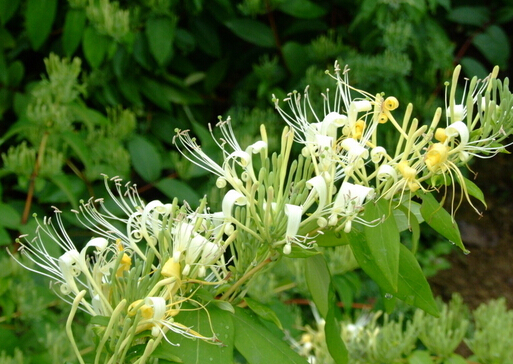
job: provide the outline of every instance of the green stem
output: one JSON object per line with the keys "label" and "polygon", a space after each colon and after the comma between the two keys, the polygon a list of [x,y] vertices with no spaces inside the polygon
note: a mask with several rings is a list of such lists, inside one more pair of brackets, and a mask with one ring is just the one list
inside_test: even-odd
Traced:
{"label": "green stem", "polygon": [[27,223],[31,207],[31,205],[34,193],[35,185],[35,181],[38,175],[40,167],[42,163],[47,141],[48,139],[49,133],[45,132],[42,137],[41,142],[39,146],[37,158],[34,167],[33,173],[31,175],[27,195],[23,213],[21,223],[23,226]]}
{"label": "green stem", "polygon": [[[272,261],[270,257],[269,257],[253,268],[245,273],[237,282],[226,291],[220,299],[221,300],[227,300],[228,297],[233,293],[243,284],[249,279],[256,273]],[[228,300],[229,303],[232,300]]]}

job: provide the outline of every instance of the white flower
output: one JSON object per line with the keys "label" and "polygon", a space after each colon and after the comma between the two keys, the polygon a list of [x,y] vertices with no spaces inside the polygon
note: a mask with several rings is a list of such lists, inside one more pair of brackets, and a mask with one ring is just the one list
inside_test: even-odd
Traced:
{"label": "white flower", "polygon": [[[58,229],[55,228],[50,219],[45,218],[42,223],[38,222],[37,236],[30,242],[24,243],[19,239],[21,253],[35,264],[36,268],[28,267],[15,258],[20,265],[29,270],[47,277],[51,279],[54,285],[58,285],[59,289],[55,291],[62,299],[70,304],[81,291],[85,289],[89,295],[89,298],[82,298],[79,303],[81,309],[92,315],[109,315],[113,310],[110,301],[104,294],[104,284],[112,279],[107,267],[111,267],[120,252],[114,244],[109,244],[105,238],[101,237],[91,239],[79,252],[62,226],[61,212],[56,209],[55,213]],[[64,252],[60,257],[56,258],[50,255],[45,247],[48,238],[62,248]],[[89,248],[93,248],[93,257],[88,256]]]}
{"label": "white flower", "polygon": [[[356,219],[358,214],[362,211],[366,199],[372,196],[374,192],[373,188],[368,187],[347,182],[343,182],[341,187],[337,194],[335,201],[334,201],[329,220],[329,225],[336,225],[339,217],[345,218],[344,225],[344,230],[346,233],[350,231],[352,220]],[[364,222],[360,218],[359,221]]]}

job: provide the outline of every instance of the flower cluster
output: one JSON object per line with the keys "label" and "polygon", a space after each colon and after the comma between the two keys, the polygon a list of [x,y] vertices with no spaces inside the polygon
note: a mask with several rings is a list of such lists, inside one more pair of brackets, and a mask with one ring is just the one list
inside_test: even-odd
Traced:
{"label": "flower cluster", "polygon": [[[179,322],[184,310],[207,310],[209,304],[230,303],[223,307],[229,310],[244,297],[248,284],[255,275],[279,260],[280,256],[305,257],[312,253],[317,236],[329,230],[342,234],[351,232],[357,224],[375,227],[384,219],[374,217],[371,221],[363,214],[368,204],[381,199],[389,201],[391,206],[404,205],[419,191],[428,191],[459,183],[463,196],[469,199],[469,182],[458,169],[473,157],[488,157],[505,150],[502,141],[513,132],[513,98],[506,85],[496,79],[497,68],[484,80],[473,79],[466,84],[461,101],[456,102],[456,87],[461,67],[455,69],[452,82],[448,84],[444,127],[439,125],[444,113],[440,107],[429,124],[423,125],[412,116],[412,104],[406,107],[402,121],[396,120],[393,113],[400,105],[395,96],[373,95],[348,85],[348,67],[343,69],[335,62],[334,73],[327,73],[336,83],[335,95],[324,94],[324,115],[317,116],[306,88],[304,94],[293,92],[287,96],[288,111],[281,108],[279,100],[273,96],[275,107],[286,123],[277,153],[270,153],[266,128],[261,126],[259,140],[243,148],[235,137],[230,118],[222,119],[210,131],[223,156],[220,164],[206,153],[188,131],[177,130],[173,142],[184,157],[217,177],[216,185],[224,193],[220,211],[211,212],[204,198],[196,210],[176,202],[142,201],[133,185],[122,185],[118,178],[112,178],[116,190],[111,191],[109,179],[105,177],[107,190],[120,211],[110,210],[102,199],[83,201],[75,217],[95,235],[81,250],[77,248],[64,229],[60,211],[55,214],[56,224],[45,218],[39,225],[35,239],[31,242],[19,242],[22,251],[34,264],[26,267],[52,279],[56,293],[73,306],[66,332],[72,341],[71,320],[78,308],[96,317],[108,318],[107,322],[97,321],[99,342],[95,362],[103,355],[103,347],[109,343],[110,362],[121,362],[132,345],[144,343],[145,349],[137,363],[144,363],[162,340],[175,344],[165,335],[170,331],[189,337],[219,343],[213,330],[207,336]],[[393,148],[383,145],[378,128],[387,123],[398,133],[397,141]],[[63,252],[58,258],[51,256],[45,246],[49,241],[58,244]],[[293,147],[299,143],[301,152]]]}
{"label": "flower cluster", "polygon": [[[286,99],[289,111],[282,109],[277,98],[272,97],[277,110],[288,125],[283,132],[280,152],[269,156],[265,127],[261,127],[261,139],[244,149],[236,141],[229,118],[215,125],[222,135],[217,140],[211,127],[211,134],[224,155],[223,162],[219,164],[212,160],[186,131],[177,131],[175,142],[185,157],[217,176],[217,187],[228,190],[224,195],[222,217],[231,224],[228,233],[237,229],[257,244],[266,244],[272,249],[281,247],[283,254],[291,254],[293,246],[302,249],[311,247],[316,235],[327,229],[351,231],[353,222],[370,225],[380,221],[366,221],[361,217],[367,202],[382,198],[399,203],[411,198],[418,190],[429,191],[458,183],[469,203],[468,182],[460,170],[473,156],[486,158],[505,150],[501,142],[512,132],[513,120],[511,92],[496,79],[498,71],[497,67],[485,80],[472,79],[466,86],[461,101],[456,101],[456,88],[461,68],[456,66],[451,85],[447,84],[447,96],[444,127],[440,126],[444,110],[438,108],[429,124],[423,125],[416,119],[411,119],[413,106],[407,105],[402,122],[396,120],[392,112],[400,106],[395,96],[373,95],[348,85],[348,67],[341,69],[337,62],[333,74],[326,72],[336,81],[336,91],[332,100],[328,90],[324,97],[324,111],[322,116],[317,115],[311,103],[307,88],[303,94],[292,92]],[[394,149],[386,148],[379,139],[378,128],[387,122],[397,130],[398,137]],[[294,141],[302,146],[301,154],[296,158],[291,154]]]}
{"label": "flower cluster", "polygon": [[[93,316],[110,318],[99,335],[100,342],[110,341],[119,345],[112,357],[113,362],[122,362],[127,350],[134,344],[135,336],[148,331],[146,349],[140,362],[143,364],[162,339],[167,341],[166,332],[171,331],[189,337],[217,343],[216,335],[206,336],[180,323],[179,313],[186,302],[195,309],[204,309],[208,302],[202,303],[194,297],[195,290],[203,286],[217,287],[224,282],[228,274],[222,254],[236,234],[225,239],[222,225],[202,213],[205,209],[205,200],[195,212],[186,206],[179,207],[176,200],[169,204],[153,201],[145,204],[140,198],[134,185],[126,184],[124,190],[118,178],[113,178],[117,194],[111,191],[108,177],[105,182],[108,191],[122,213],[122,217],[109,210],[102,199],[81,202],[80,211],[73,211],[81,223],[97,236],[78,249],[64,229],[60,210],[55,209],[54,222],[50,217],[39,221],[35,239],[28,243],[18,239],[21,251],[32,263],[24,267],[50,278],[55,292],[72,306],[71,321],[78,308]],[[63,252],[58,258],[52,257],[44,246],[49,243],[58,244]],[[68,326],[67,331],[70,340],[74,343],[72,330]],[[102,350],[98,347],[96,361],[102,354]],[[75,347],[75,351],[80,359],[79,350]]]}

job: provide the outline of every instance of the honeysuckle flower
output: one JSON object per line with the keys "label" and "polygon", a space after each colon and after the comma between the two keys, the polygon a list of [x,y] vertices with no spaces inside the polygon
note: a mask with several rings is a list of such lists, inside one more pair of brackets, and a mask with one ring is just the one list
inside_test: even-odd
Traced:
{"label": "honeysuckle flower", "polygon": [[[93,238],[79,251],[74,245],[67,233],[62,227],[61,212],[55,208],[55,219],[59,229],[55,228],[50,218],[44,218],[42,223],[38,220],[37,236],[30,242],[23,242],[19,238],[20,252],[36,265],[36,268],[32,268],[13,257],[20,265],[29,270],[50,278],[54,287],[59,286],[55,293],[70,304],[83,289],[88,293],[88,297],[82,298],[79,303],[80,308],[92,315],[107,315],[113,312],[113,308],[105,292],[105,284],[113,279],[110,275],[110,269],[116,268],[115,273],[125,269],[120,264],[129,264],[124,251],[120,252],[114,241],[110,243],[103,237]],[[43,243],[48,238],[65,251],[57,259],[49,254]],[[119,260],[118,257],[120,253],[124,255]],[[93,257],[89,255],[92,247]]]}
{"label": "honeysuckle flower", "polygon": [[177,322],[174,318],[179,312],[179,310],[169,309],[167,301],[162,297],[147,297],[142,300],[138,300],[132,303],[128,308],[128,316],[135,316],[137,312],[140,312],[142,318],[138,323],[138,332],[150,329],[153,337],[162,337],[170,344],[175,346],[178,345],[168,340],[165,334],[169,330],[186,337],[216,342],[217,340],[215,336],[211,337],[205,337],[191,328]]}
{"label": "honeysuckle flower", "polygon": [[188,130],[181,131],[177,129],[176,134],[173,138],[173,142],[181,154],[187,159],[198,166],[218,176],[216,184],[217,188],[224,188],[228,183],[233,188],[239,190],[244,190],[243,184],[249,180],[256,182],[256,175],[253,169],[253,165],[252,161],[253,155],[267,150],[267,144],[266,140],[260,140],[250,145],[244,150],[241,148],[234,134],[231,124],[230,117],[225,120],[220,120],[216,125],[217,129],[221,130],[222,136],[219,140],[214,136],[213,129],[209,124],[211,136],[222,152],[223,156],[223,161],[221,165],[217,163],[205,153],[197,143],[195,138],[191,137]]}
{"label": "honeysuckle flower", "polygon": [[[329,219],[329,225],[333,226],[337,224],[340,217],[345,219],[343,223],[345,233],[351,232],[352,222],[353,220],[357,219],[357,216],[363,209],[366,199],[370,198],[374,195],[374,190],[373,188],[355,184],[348,182],[343,182],[341,187],[336,196]],[[357,220],[361,222],[366,223],[362,218]]]}
{"label": "honeysuckle flower", "polygon": [[288,219],[287,222],[287,227],[285,237],[286,242],[283,249],[283,253],[286,255],[290,254],[291,250],[291,243],[299,239],[297,236],[303,212],[303,208],[304,207],[290,204],[285,204],[284,212]]}

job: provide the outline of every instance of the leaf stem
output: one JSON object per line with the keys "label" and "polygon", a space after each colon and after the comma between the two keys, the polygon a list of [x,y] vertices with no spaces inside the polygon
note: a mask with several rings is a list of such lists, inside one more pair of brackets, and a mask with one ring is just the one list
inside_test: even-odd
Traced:
{"label": "leaf stem", "polygon": [[27,223],[30,211],[34,193],[36,179],[39,173],[39,170],[42,163],[49,134],[48,132],[44,132],[41,142],[39,146],[37,157],[35,162],[34,169],[30,177],[29,185],[26,200],[22,217],[21,224],[24,225]]}

